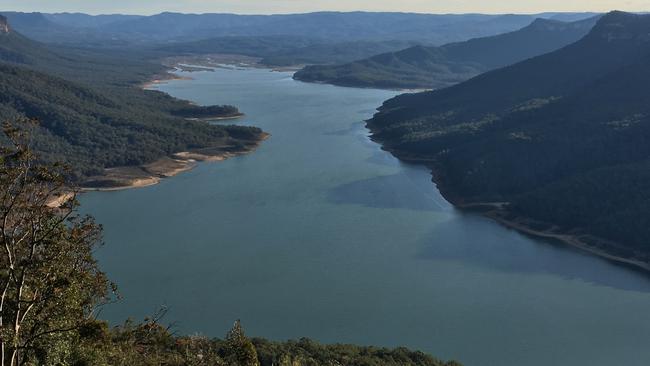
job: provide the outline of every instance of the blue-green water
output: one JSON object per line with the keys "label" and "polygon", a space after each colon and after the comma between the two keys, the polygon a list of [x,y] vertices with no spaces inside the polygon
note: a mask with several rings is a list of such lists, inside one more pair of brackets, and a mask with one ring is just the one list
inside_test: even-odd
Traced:
{"label": "blue-green water", "polygon": [[248,115],[241,123],[259,126],[273,135],[256,153],[219,163],[208,163],[154,187],[118,192],[85,194],[82,205],[104,225],[106,245],[97,253],[103,268],[120,287],[124,300],[107,308],[102,315],[111,320],[140,319],[165,305],[170,309],[167,317],[181,332],[223,336],[234,320],[240,318],[249,334],[280,340],[305,336],[321,341],[411,347],[448,359],[455,358],[470,366],[605,365],[647,366],[650,362],[650,277],[565,247],[532,240],[480,217],[458,213],[440,196],[425,169],[400,163],[369,140],[362,122],[394,92],[333,87],[294,82],[289,74],[262,70],[221,70],[189,74],[195,80],[173,81],[158,88],[173,95],[204,104],[234,104]]}

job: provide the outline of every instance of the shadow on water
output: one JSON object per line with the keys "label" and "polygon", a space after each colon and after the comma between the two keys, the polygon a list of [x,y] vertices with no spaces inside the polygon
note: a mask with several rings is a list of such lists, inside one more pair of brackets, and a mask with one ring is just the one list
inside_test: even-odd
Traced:
{"label": "shadow on water", "polygon": [[446,211],[450,209],[450,205],[435,192],[435,186],[422,178],[423,171],[411,169],[393,175],[375,177],[341,185],[331,189],[328,193],[328,201],[338,204],[355,204],[373,208],[392,209],[407,209],[421,211]]}
{"label": "shadow on water", "polygon": [[381,145],[375,142],[370,139],[370,131],[365,126],[366,122],[356,122],[351,124],[348,128],[341,129],[324,133],[323,135],[337,137],[344,136],[356,136],[356,138],[360,143],[372,145],[375,149],[374,153],[370,157],[366,159],[366,162],[377,165],[390,166],[398,164],[398,160],[391,154],[381,149]]}
{"label": "shadow on water", "polygon": [[[477,214],[457,212],[449,203],[442,198],[431,181],[429,171],[426,167],[400,162],[384,151],[378,150],[365,160],[376,165],[399,165],[406,167],[397,174],[375,177],[340,185],[327,192],[328,201],[337,204],[349,204],[382,209],[404,209],[425,212],[446,212],[451,214],[444,224],[432,223],[433,230],[429,236],[421,239],[420,259],[451,261],[469,264],[494,271],[524,274],[547,274],[569,279],[576,279],[596,285],[631,291],[650,293],[650,276],[647,272],[605,260],[558,242],[529,237],[497,225],[492,221]],[[360,131],[366,131],[362,125],[355,123],[348,128],[327,133],[333,135],[349,135],[354,134],[371,143]]]}
{"label": "shadow on water", "polygon": [[328,132],[324,133],[325,135],[330,136],[345,136],[355,134],[353,133],[358,132],[360,128],[358,124],[353,124],[348,128],[346,128]]}
{"label": "shadow on water", "polygon": [[422,239],[422,249],[418,255],[421,259],[451,261],[467,263],[484,268],[508,273],[531,274],[549,274],[572,280],[577,279],[591,284],[619,289],[646,293],[650,292],[650,275],[643,271],[626,268],[563,244],[550,241],[536,240],[502,227],[497,227],[488,219],[472,214],[459,213],[458,218],[447,221],[444,225],[438,225],[429,236]]}
{"label": "shadow on water", "polygon": [[378,150],[369,157],[366,160],[366,162],[373,164],[385,166],[390,166],[395,165],[396,158],[382,150]]}

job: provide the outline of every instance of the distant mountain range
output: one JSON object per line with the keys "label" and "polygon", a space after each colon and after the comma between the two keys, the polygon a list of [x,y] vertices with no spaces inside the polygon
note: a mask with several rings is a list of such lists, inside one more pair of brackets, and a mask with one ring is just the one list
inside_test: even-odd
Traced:
{"label": "distant mountain range", "polygon": [[65,57],[54,52],[45,45],[27,38],[14,30],[5,17],[0,15],[0,61],[29,65],[45,65],[49,63],[56,63],[63,62]]}
{"label": "distant mountain range", "polygon": [[396,52],[387,53],[341,65],[320,65],[308,66],[295,74],[294,79],[309,82],[320,82],[343,86],[391,88],[437,88],[446,87],[466,80],[481,73],[511,64],[556,50],[578,40],[587,34],[598,20],[598,15],[590,18],[569,23],[553,20],[539,18],[520,30],[494,36],[473,39],[463,42],[449,44],[439,47],[416,46]]}
{"label": "distant mountain range", "polygon": [[585,38],[560,50],[482,75],[455,86],[431,92],[402,95],[386,102],[368,124],[374,138],[399,157],[424,163],[432,167],[436,181],[446,197],[461,207],[487,203],[487,207],[504,207],[492,214],[505,221],[554,235],[570,235],[591,248],[624,258],[650,261],[650,103],[650,16],[613,12],[603,17]]}
{"label": "distant mountain range", "polygon": [[[65,47],[119,50],[130,50],[139,54],[146,52],[149,59],[188,54],[237,54],[260,58],[262,64],[270,66],[291,66],[309,64],[336,64],[350,62],[388,52],[393,52],[417,45],[433,46],[454,41],[463,41],[470,38],[498,34],[520,28],[536,18],[531,15],[439,15],[396,13],[367,13],[361,12],[345,13],[329,12],[267,16],[257,15],[164,13],[151,16],[111,15],[94,16],[76,13],[45,14],[8,12],[7,16],[17,31],[34,40]],[[590,13],[546,13],[537,15],[546,18],[576,18],[589,17]]]}
{"label": "distant mountain range", "polygon": [[177,43],[156,48],[155,51],[170,55],[192,55],[225,54],[243,55],[258,58],[261,64],[271,66],[290,66],[310,64],[347,62],[390,51],[400,50],[418,44],[413,41],[343,41],[333,42],[318,40],[312,38],[293,36],[232,36],[213,38],[190,42]]}
{"label": "distant mountain range", "polygon": [[186,14],[166,13],[150,16],[137,16],[115,15],[91,16],[83,14],[50,14],[5,12],[6,16],[18,31],[33,39],[49,43],[99,44],[100,39],[108,44],[143,44],[193,41],[210,38],[237,36],[300,36],[328,42],[363,41],[415,41],[433,45],[437,45],[507,32],[523,27],[538,17],[547,18],[585,18],[593,15],[589,13],[549,13],[534,15],[484,15],[480,14],[450,15],[395,13],[375,13],[355,12],[347,13],[329,12],[283,15]]}

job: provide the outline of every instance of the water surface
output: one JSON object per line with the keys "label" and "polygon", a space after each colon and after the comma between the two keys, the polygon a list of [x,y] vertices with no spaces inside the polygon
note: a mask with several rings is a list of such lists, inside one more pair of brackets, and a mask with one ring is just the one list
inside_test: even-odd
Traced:
{"label": "water surface", "polygon": [[256,153],[219,163],[210,163],[153,187],[119,192],[86,194],[82,206],[105,226],[106,246],[97,253],[103,267],[120,288],[125,300],[104,310],[103,316],[115,322],[131,317],[139,320],[166,304],[169,318],[180,332],[222,337],[235,319],[242,319],[248,334],[280,340],[305,336],[327,343],[340,342],[416,348],[446,359],[457,359],[469,366],[606,365],[646,366],[650,364],[650,279],[645,275],[562,246],[532,240],[480,217],[457,212],[440,196],[425,169],[400,163],[369,140],[362,121],[395,92],[306,84],[293,81],[290,74],[258,70],[221,70],[189,74],[194,80],[171,81],[158,89],[201,104],[235,104],[248,115],[240,123],[259,126],[273,135]]}

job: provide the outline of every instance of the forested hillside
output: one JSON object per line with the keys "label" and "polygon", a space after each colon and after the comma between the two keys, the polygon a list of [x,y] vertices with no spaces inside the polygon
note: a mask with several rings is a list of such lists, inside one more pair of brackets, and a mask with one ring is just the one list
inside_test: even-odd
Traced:
{"label": "forested hillside", "polygon": [[650,80],[650,16],[614,12],[604,16],[584,39],[563,49],[485,74],[453,87],[431,92],[399,96],[385,103],[369,124],[375,138],[400,157],[427,162],[433,168],[436,182],[454,203],[461,205],[489,202],[507,202],[504,216],[509,220],[532,218],[539,222],[523,224],[562,233],[570,233],[593,246],[622,257],[650,261],[650,204],[648,167],[650,163],[650,94],[647,89]]}
{"label": "forested hillside", "polygon": [[55,48],[30,40],[9,28],[8,32],[0,32],[0,118],[5,119],[25,117],[39,120],[42,128],[35,131],[35,146],[48,160],[60,160],[72,164],[78,178],[101,173],[105,167],[143,164],[173,153],[193,148],[209,147],[241,139],[248,141],[261,138],[261,131],[255,128],[231,126],[211,126],[205,123],[185,120],[190,117],[216,117],[236,115],[240,112],[234,107],[221,108],[196,106],[185,101],[181,101],[159,92],[141,90],[137,85],[165,71],[165,67],[116,53],[110,57],[94,51],[85,51],[63,48]]}
{"label": "forested hillside", "polygon": [[391,88],[426,88],[431,89],[445,87],[461,82],[484,72],[505,66],[559,49],[578,40],[587,34],[598,20],[597,16],[588,19],[569,23],[554,20],[538,19],[528,26],[516,31],[489,37],[473,39],[465,42],[448,44],[440,47],[429,47],[417,46],[399,51],[382,54],[370,58],[341,65],[320,65],[308,66],[295,74],[294,79],[309,82],[322,82],[344,86]]}

